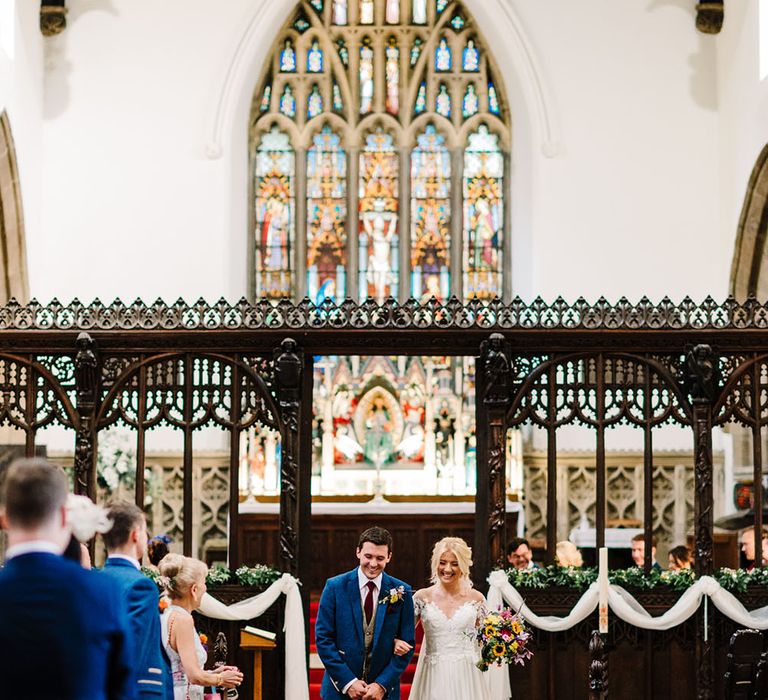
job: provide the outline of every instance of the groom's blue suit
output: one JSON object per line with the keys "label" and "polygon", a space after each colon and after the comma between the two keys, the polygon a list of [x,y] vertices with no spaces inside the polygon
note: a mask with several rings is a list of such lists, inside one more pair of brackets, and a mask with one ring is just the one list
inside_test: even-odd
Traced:
{"label": "groom's blue suit", "polygon": [[[362,679],[365,651],[361,600],[357,569],[328,580],[321,596],[315,628],[317,650],[326,670],[320,691],[323,700],[336,700],[347,697],[341,692],[354,678]],[[403,585],[406,592],[402,600],[395,603],[379,603],[376,614],[370,666],[367,682],[380,684],[385,690],[387,700],[400,700],[400,677],[408,665],[413,651],[401,656],[394,656],[394,639],[401,639],[414,646],[414,611],[411,587],[383,572],[379,599],[383,599],[389,590]]]}

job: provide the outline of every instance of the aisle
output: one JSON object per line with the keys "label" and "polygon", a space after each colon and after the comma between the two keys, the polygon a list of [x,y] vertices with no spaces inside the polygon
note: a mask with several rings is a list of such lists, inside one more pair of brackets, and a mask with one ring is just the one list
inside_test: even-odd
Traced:
{"label": "aisle", "polygon": [[[316,653],[315,638],[315,623],[317,614],[318,602],[310,602],[310,669],[309,673],[310,687],[310,700],[320,700],[320,688],[324,672],[319,658]],[[408,700],[409,698],[412,680],[415,671],[417,655],[421,645],[422,629],[419,625],[416,635],[417,637],[416,652],[401,679],[401,700]]]}

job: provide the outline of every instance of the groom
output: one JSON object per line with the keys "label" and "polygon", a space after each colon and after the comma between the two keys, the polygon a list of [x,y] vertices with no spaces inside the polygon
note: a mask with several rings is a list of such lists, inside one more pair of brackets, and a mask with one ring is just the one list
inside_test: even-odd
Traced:
{"label": "groom", "polygon": [[410,586],[386,574],[384,570],[392,555],[392,535],[381,527],[371,527],[361,534],[356,552],[360,567],[352,571],[329,579],[322,593],[316,623],[316,646],[325,669],[321,690],[322,700],[350,698],[354,700],[400,700],[400,677],[408,665],[413,651],[401,656],[394,655],[394,639],[401,639],[414,646],[414,608]]}

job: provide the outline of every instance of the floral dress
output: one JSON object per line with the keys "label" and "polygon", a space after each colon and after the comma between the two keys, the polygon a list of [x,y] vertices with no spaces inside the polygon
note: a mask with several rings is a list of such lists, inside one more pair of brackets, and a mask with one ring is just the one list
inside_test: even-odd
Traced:
{"label": "floral dress", "polygon": [[477,620],[484,610],[483,602],[469,601],[460,606],[450,618],[434,603],[414,599],[416,615],[420,616],[424,630],[424,637],[409,700],[491,700],[488,676],[477,668],[476,664],[479,659],[479,649],[475,640]]}
{"label": "floral dress", "polygon": [[[178,606],[170,604],[161,615],[162,643],[170,662],[173,681],[174,700],[204,700],[204,686],[190,684],[189,680],[183,668],[178,652],[171,647],[170,640],[171,623],[175,612],[177,615],[179,611],[188,612]],[[195,649],[201,669],[207,660],[207,654],[198,635],[194,634]]]}

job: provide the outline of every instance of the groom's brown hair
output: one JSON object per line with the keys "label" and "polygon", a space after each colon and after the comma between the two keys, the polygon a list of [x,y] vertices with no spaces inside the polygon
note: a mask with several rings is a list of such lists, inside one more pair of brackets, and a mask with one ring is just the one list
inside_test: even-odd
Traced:
{"label": "groom's brown hair", "polygon": [[369,542],[375,545],[385,545],[388,547],[388,551],[391,553],[393,549],[393,538],[389,531],[379,526],[374,526],[367,529],[360,535],[358,543],[357,549],[360,550],[365,542]]}

